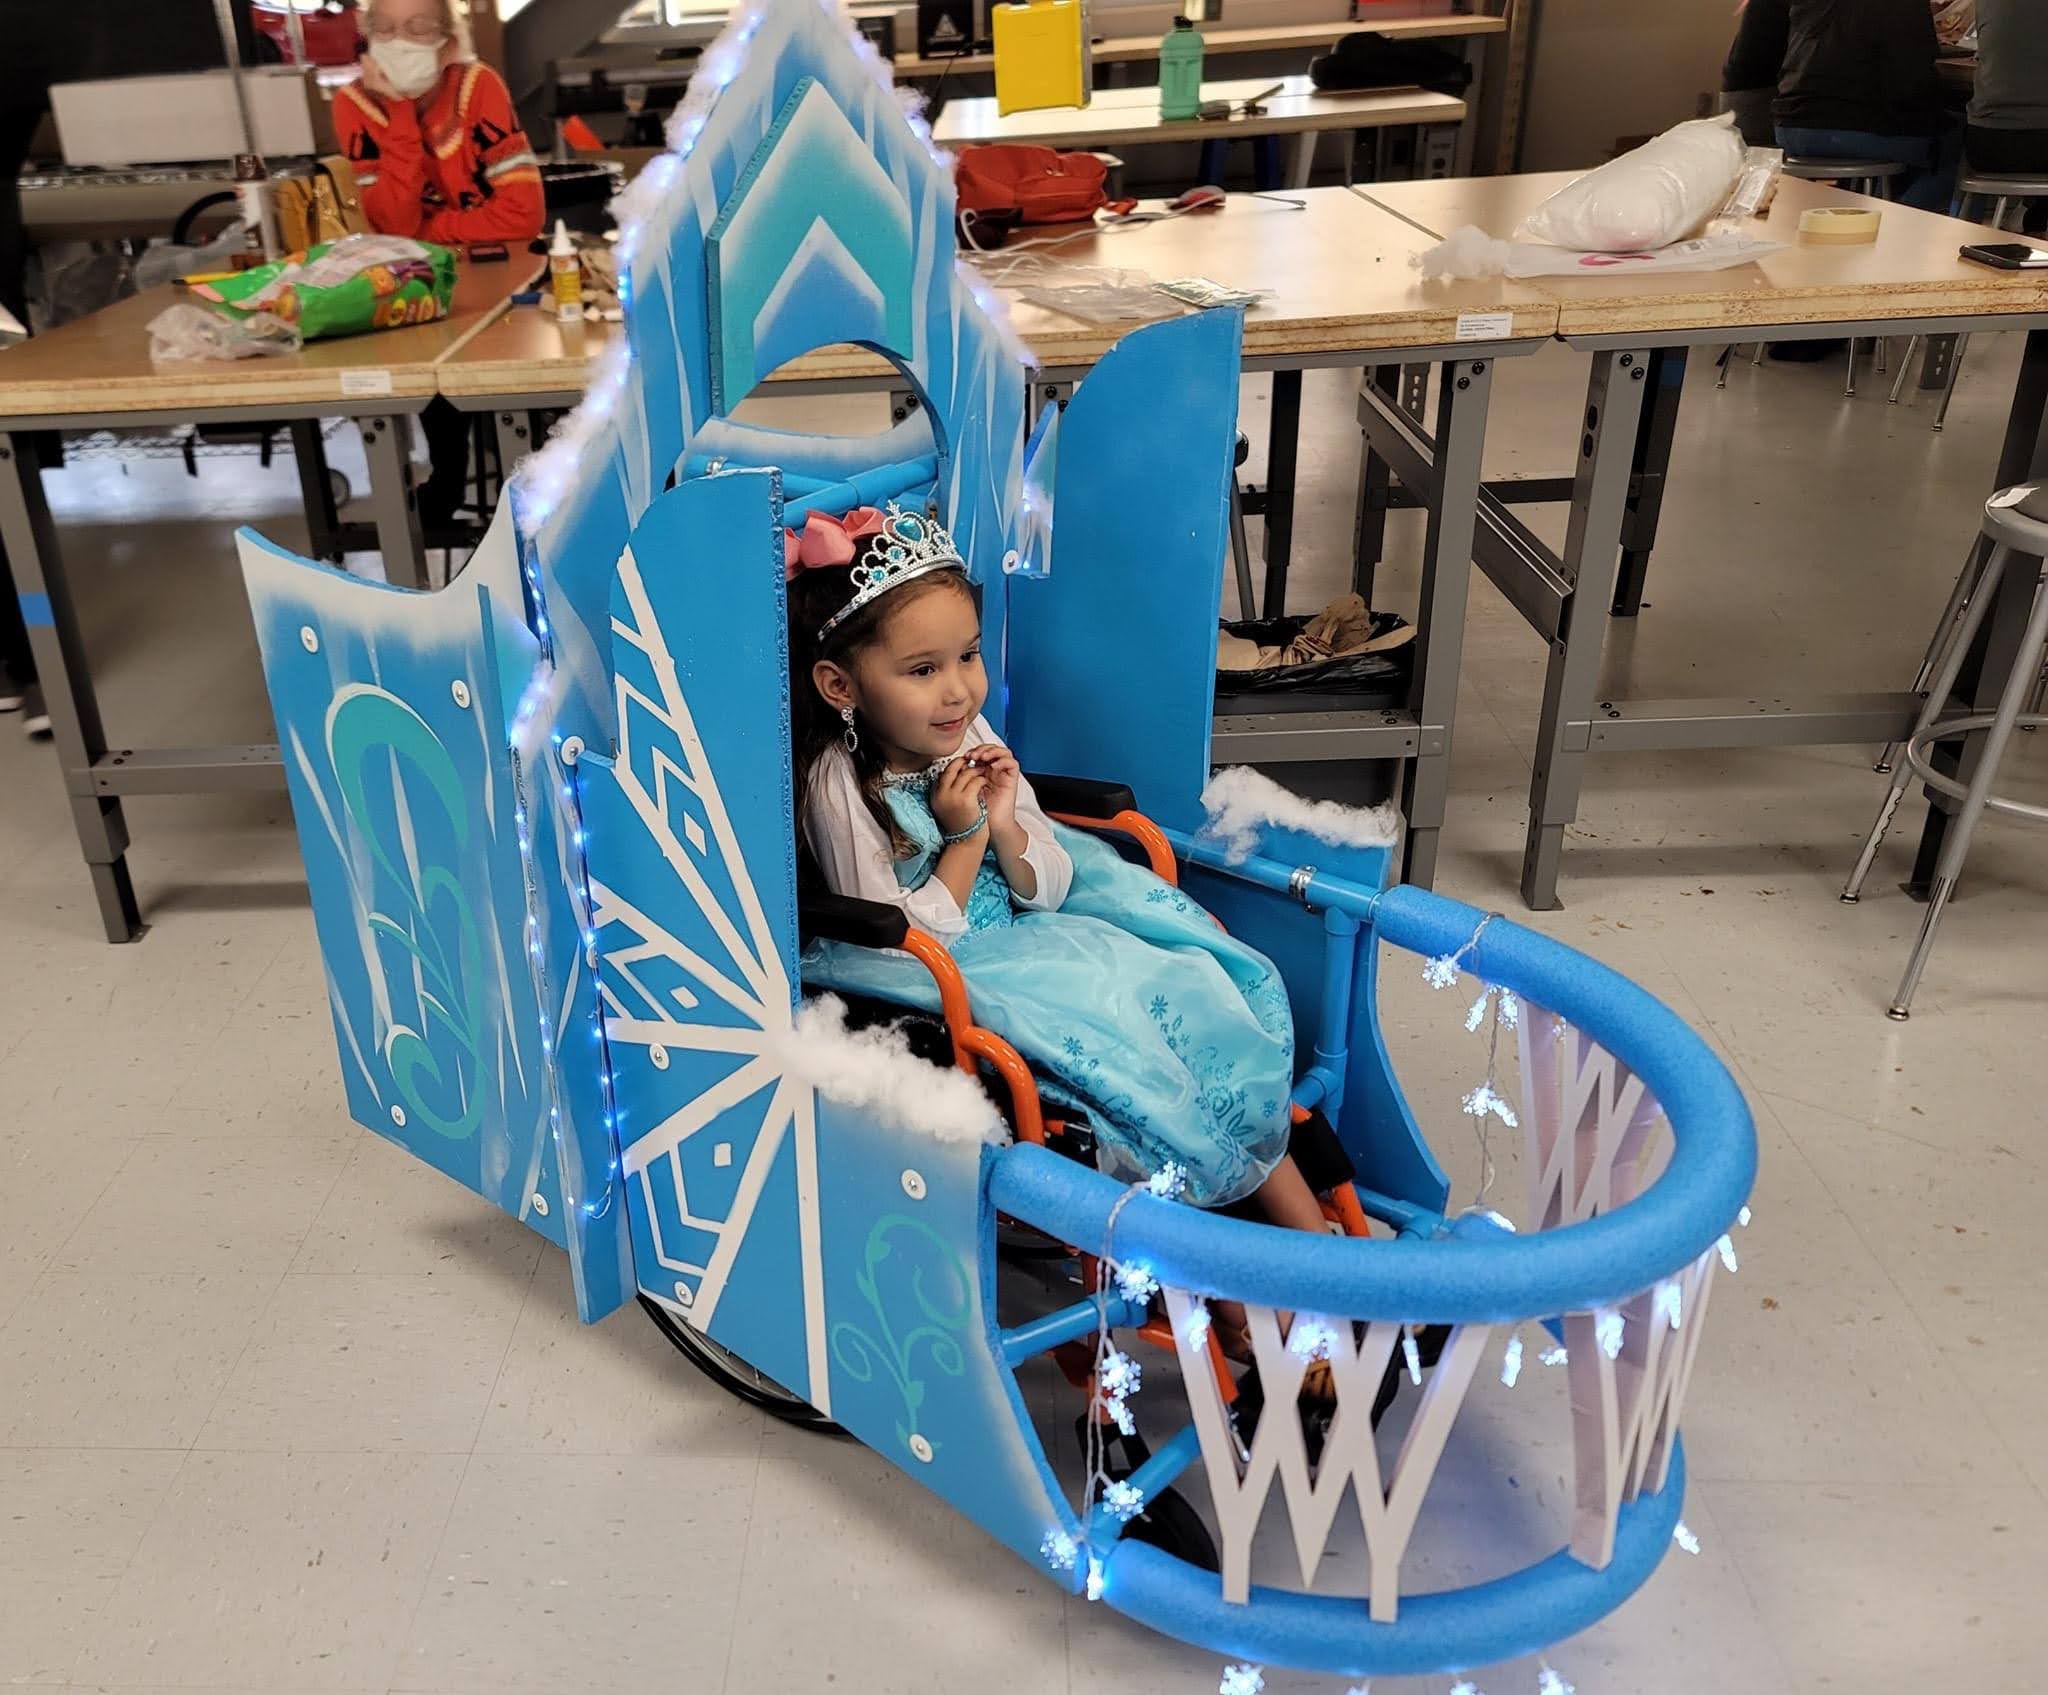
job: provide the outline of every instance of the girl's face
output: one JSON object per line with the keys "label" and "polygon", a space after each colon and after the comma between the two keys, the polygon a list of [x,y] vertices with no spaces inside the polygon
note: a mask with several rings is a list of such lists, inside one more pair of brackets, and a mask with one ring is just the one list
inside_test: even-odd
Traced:
{"label": "girl's face", "polygon": [[977,616],[970,594],[951,584],[912,595],[885,616],[873,640],[858,652],[847,667],[821,660],[814,670],[814,683],[833,709],[852,705],[890,763],[911,770],[958,752],[988,693]]}

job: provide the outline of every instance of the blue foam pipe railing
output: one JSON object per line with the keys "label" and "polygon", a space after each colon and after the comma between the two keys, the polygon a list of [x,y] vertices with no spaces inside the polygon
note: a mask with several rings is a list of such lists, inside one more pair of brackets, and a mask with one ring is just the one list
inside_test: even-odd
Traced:
{"label": "blue foam pipe railing", "polygon": [[1645,1493],[1619,1511],[1613,1560],[1597,1571],[1563,1550],[1515,1574],[1457,1590],[1401,1596],[1397,1621],[1376,1624],[1363,1599],[1254,1587],[1246,1606],[1223,1601],[1218,1577],[1143,1543],[1121,1540],[1107,1556],[1103,1600],[1120,1612],[1165,1634],[1226,1656],[1343,1677],[1429,1675],[1503,1662],[1543,1650],[1605,1618],[1646,1581],[1670,1547],[1685,1492],[1683,1447],[1676,1440],[1664,1489]]}
{"label": "blue foam pipe railing", "polygon": [[[1275,1230],[1139,1194],[1118,1217],[1114,1250],[1119,1259],[1142,1258],[1160,1282],[1194,1292],[1355,1318],[1417,1323],[1510,1322],[1614,1305],[1670,1276],[1708,1251],[1733,1224],[1754,1183],[1756,1146],[1751,1116],[1731,1076],[1698,1036],[1657,999],[1591,959],[1502,919],[1489,923],[1467,961],[1470,971],[1576,1023],[1643,1079],[1672,1124],[1673,1152],[1661,1178],[1628,1204],[1583,1222],[1526,1236],[1357,1241]],[[1126,1194],[1124,1187],[1042,1148],[1022,1144],[1005,1150],[992,1164],[992,1204],[1061,1239],[1101,1253],[1109,1211]],[[1424,954],[1449,954],[1466,945],[1484,914],[1419,889],[1399,888],[1371,898],[1367,916],[1380,936]]]}

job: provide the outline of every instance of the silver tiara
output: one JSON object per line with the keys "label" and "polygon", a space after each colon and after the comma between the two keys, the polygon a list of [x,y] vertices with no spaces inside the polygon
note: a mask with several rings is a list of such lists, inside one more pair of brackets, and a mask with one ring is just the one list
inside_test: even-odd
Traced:
{"label": "silver tiara", "polygon": [[893,501],[885,509],[879,535],[867,543],[868,562],[854,566],[850,574],[855,590],[852,598],[817,631],[820,642],[855,612],[892,589],[914,579],[945,568],[964,569],[965,564],[949,532],[935,520],[913,512],[905,512]]}

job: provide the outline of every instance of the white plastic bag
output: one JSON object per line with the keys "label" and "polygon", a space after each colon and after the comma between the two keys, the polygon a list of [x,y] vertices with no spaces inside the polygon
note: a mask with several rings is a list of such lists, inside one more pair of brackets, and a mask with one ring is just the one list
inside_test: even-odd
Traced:
{"label": "white plastic bag", "polygon": [[1504,275],[1513,278],[1557,276],[1606,276],[1678,271],[1697,272],[1719,270],[1746,264],[1783,249],[1786,244],[1755,238],[1732,228],[1714,228],[1703,236],[1651,251],[1621,253],[1574,251],[1536,243],[1500,241],[1469,224],[1412,260],[1427,281]]}
{"label": "white plastic bag", "polygon": [[1725,202],[1742,168],[1746,151],[1730,114],[1680,124],[1633,151],[1585,174],[1541,203],[1516,229],[1514,239],[1582,252],[1637,252],[1663,247],[1697,234]]}

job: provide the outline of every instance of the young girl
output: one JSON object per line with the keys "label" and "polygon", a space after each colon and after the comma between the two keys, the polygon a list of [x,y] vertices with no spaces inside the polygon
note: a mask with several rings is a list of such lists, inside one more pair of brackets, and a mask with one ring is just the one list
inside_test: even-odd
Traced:
{"label": "young girl", "polygon": [[[1270,961],[1222,933],[1198,906],[1088,835],[1054,830],[1011,754],[980,715],[988,691],[974,597],[952,540],[937,522],[892,506],[835,519],[813,514],[787,541],[796,795],[804,839],[834,893],[893,904],[948,946],[968,985],[977,1016],[1056,1080],[1045,1092],[1087,1109],[1103,1169],[1123,1181],[1143,1180],[1172,1160],[1186,1171],[1188,1198],[1208,1207],[1250,1197],[1271,1222],[1314,1232],[1327,1228],[1315,1197],[1288,1155],[1293,1026],[1284,988]],[[904,956],[820,943],[805,955],[806,980],[891,1000],[937,1005],[928,976]]]}

